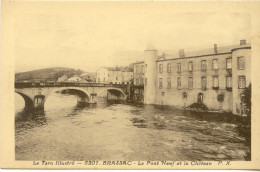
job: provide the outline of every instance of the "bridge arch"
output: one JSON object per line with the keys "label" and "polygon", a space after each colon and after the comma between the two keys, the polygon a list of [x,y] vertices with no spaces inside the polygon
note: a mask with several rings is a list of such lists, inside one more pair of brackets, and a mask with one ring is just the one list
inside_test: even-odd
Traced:
{"label": "bridge arch", "polygon": [[99,92],[98,92],[97,96],[107,96],[108,99],[113,100],[126,100],[127,98],[127,96],[122,89],[118,88],[107,88],[103,90]]}
{"label": "bridge arch", "polygon": [[18,94],[21,95],[24,100],[25,104],[25,109],[29,109],[34,107],[34,101],[27,95],[18,91],[14,91]]}
{"label": "bridge arch", "polygon": [[77,95],[81,100],[82,101],[88,102],[90,98],[90,93],[87,91],[81,88],[77,87],[59,87],[61,88],[57,88],[51,91],[51,93],[57,92],[61,92],[66,90],[71,91]]}

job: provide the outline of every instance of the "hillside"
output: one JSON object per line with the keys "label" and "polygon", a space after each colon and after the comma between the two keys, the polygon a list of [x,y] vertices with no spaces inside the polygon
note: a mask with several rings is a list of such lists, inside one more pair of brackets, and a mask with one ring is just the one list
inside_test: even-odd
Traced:
{"label": "hillside", "polygon": [[45,81],[48,80],[57,80],[60,76],[65,75],[69,76],[67,77],[69,78],[75,75],[79,76],[80,75],[84,73],[86,73],[85,72],[79,69],[77,70],[69,68],[57,67],[55,68],[51,68],[39,69],[15,74],[15,81],[19,81],[28,80],[32,81],[37,80]]}

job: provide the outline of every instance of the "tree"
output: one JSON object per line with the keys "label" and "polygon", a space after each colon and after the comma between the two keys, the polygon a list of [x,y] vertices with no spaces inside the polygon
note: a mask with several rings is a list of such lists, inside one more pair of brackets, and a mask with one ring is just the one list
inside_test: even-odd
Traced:
{"label": "tree", "polygon": [[237,125],[237,129],[240,135],[244,136],[245,138],[246,144],[249,148],[249,151],[246,157],[244,158],[247,160],[251,160],[251,84],[250,82],[249,86],[244,89],[241,95],[241,98],[242,114],[244,114],[247,116],[242,118],[239,124]]}
{"label": "tree", "polygon": [[242,105],[243,113],[247,115],[247,117],[251,119],[251,82],[248,87],[247,86],[243,92],[242,91],[241,101]]}

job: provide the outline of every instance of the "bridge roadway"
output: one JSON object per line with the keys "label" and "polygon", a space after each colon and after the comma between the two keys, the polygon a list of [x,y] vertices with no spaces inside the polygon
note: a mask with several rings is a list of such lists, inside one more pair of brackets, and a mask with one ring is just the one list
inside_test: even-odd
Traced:
{"label": "bridge roadway", "polygon": [[15,92],[22,96],[25,102],[25,109],[44,109],[44,104],[46,100],[52,93],[59,92],[61,93],[65,91],[78,95],[78,103],[84,104],[93,103],[97,103],[98,97],[105,97],[109,100],[125,100],[129,97],[130,91],[130,85],[118,84],[114,84],[92,83],[38,83],[23,83],[15,82]]}

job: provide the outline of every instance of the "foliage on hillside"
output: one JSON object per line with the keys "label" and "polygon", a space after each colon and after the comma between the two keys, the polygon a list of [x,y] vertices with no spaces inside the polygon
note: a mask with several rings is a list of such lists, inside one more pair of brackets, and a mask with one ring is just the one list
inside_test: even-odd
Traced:
{"label": "foliage on hillside", "polygon": [[60,76],[65,75],[69,76],[67,77],[69,78],[75,75],[80,75],[85,72],[79,69],[77,70],[69,68],[46,68],[44,69],[40,69],[26,72],[20,73],[15,74],[15,79],[16,81],[27,80],[40,80],[44,81],[49,80],[57,80]]}

